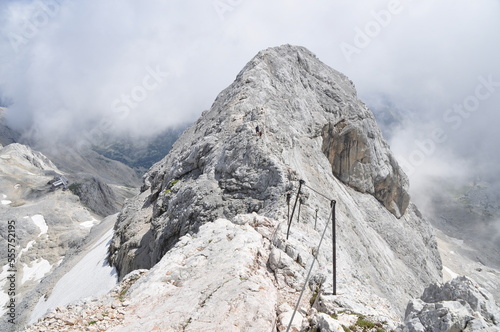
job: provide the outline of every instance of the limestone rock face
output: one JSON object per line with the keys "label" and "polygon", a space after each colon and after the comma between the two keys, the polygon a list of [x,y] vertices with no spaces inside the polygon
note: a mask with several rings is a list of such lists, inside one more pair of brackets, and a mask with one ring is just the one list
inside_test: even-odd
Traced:
{"label": "limestone rock face", "polygon": [[[402,308],[409,299],[421,293],[424,286],[440,278],[441,263],[432,229],[408,198],[406,177],[399,168],[378,129],[372,114],[356,96],[354,85],[347,77],[325,65],[305,48],[286,45],[259,52],[242,70],[231,85],[220,93],[209,111],[205,111],[199,120],[182,135],[168,155],[145,174],[140,194],[126,204],[119,217],[110,247],[110,260],[123,276],[135,269],[153,267],[184,236],[197,234],[204,224],[220,219],[234,220],[237,215],[255,213],[283,223],[287,216],[286,192],[296,195],[300,179],[305,181],[300,201],[300,215],[296,211],[288,240],[275,243],[276,249],[270,251],[269,266],[274,272],[278,284],[300,290],[306,262],[319,238],[319,229],[330,222],[330,199],[337,200],[337,259],[345,280],[387,299],[391,305]],[[325,248],[332,248],[330,225],[325,241]],[[322,253],[323,262],[331,261],[331,250]],[[332,268],[324,269],[325,280],[331,280]]]}
{"label": "limestone rock face", "polygon": [[370,112],[363,112],[361,117],[343,119],[337,123],[328,123],[323,130],[323,145],[322,149],[332,165],[332,173],[345,183],[359,191],[373,194],[391,213],[400,218],[409,206],[408,180],[391,153],[387,153],[389,147],[382,139],[372,115]]}
{"label": "limestone rock face", "polygon": [[453,279],[443,285],[434,284],[425,289],[421,299],[416,299],[409,302],[406,312],[405,327],[404,331],[412,332],[437,331],[500,331],[500,309],[496,304],[491,294],[478,286],[475,282],[464,276]]}
{"label": "limestone rock face", "polygon": [[203,225],[198,235],[182,237],[162,261],[132,287],[129,293],[131,303],[126,310],[128,313],[121,327],[109,331],[137,330],[188,331],[216,330],[227,331],[267,331],[272,329],[274,318],[274,311],[277,301],[277,292],[267,270],[265,252],[266,240],[249,225],[236,225],[227,220],[219,219],[212,223]]}

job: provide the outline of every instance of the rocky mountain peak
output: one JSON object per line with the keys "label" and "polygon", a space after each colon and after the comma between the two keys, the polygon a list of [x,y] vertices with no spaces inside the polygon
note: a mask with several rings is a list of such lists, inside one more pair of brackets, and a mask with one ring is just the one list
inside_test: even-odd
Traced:
{"label": "rocky mountain peak", "polygon": [[[354,85],[346,76],[326,66],[305,48],[287,45],[260,51],[243,69],[232,84],[218,95],[210,110],[204,112],[198,121],[183,133],[167,156],[155,165],[144,175],[141,193],[127,203],[118,218],[110,248],[110,261],[118,268],[121,278],[134,269],[151,268],[185,235],[199,234],[202,225],[222,218],[232,221],[240,215],[255,213],[272,219],[279,235],[278,252],[285,251],[296,259],[310,256],[318,236],[319,225],[329,224],[330,200],[337,200],[337,217],[340,229],[338,259],[343,261],[346,278],[350,275],[366,287],[371,284],[380,294],[389,298],[392,303],[402,307],[411,296],[420,293],[425,285],[439,278],[441,265],[431,227],[409,201],[407,178],[398,166],[378,128],[371,112],[356,96]],[[287,193],[295,197],[300,179],[308,185],[301,190],[299,223],[285,240],[281,226],[287,218]],[[296,288],[300,282],[286,277],[286,285]],[[331,261],[331,253],[323,252],[323,262]],[[333,271],[323,266],[325,276]]]}
{"label": "rocky mountain peak", "polygon": [[[140,194],[128,202],[118,217],[109,250],[109,259],[118,269],[123,282],[106,296],[79,302],[65,308],[58,308],[26,331],[76,330],[97,329],[111,331],[197,331],[201,330],[294,331],[319,330],[323,331],[368,330],[426,331],[432,329],[490,330],[498,325],[498,309],[489,295],[464,277],[446,284],[425,287],[442,279],[442,265],[432,227],[409,200],[407,178],[398,166],[367,107],[357,98],[354,86],[347,77],[323,64],[306,48],[286,45],[259,52],[243,69],[232,84],[219,94],[211,108],[175,142],[171,152],[144,175]],[[332,210],[332,200],[336,201],[335,215]],[[419,300],[407,301],[423,293]]]}
{"label": "rocky mountain peak", "polygon": [[372,194],[390,211],[398,218],[402,216],[409,204],[408,179],[398,165],[382,135],[370,110],[357,98],[354,84],[344,75],[328,67],[309,51],[303,47],[286,45],[261,51],[250,61],[238,75],[234,83],[219,95],[214,104],[222,114],[227,112],[229,117],[241,107],[231,107],[235,100],[240,101],[244,104],[243,111],[252,116],[244,121],[259,123],[271,132],[270,139],[290,136],[289,128],[293,128],[293,139],[300,139],[302,135],[311,138],[322,136],[322,150],[330,162],[333,174],[344,183],[361,192]]}

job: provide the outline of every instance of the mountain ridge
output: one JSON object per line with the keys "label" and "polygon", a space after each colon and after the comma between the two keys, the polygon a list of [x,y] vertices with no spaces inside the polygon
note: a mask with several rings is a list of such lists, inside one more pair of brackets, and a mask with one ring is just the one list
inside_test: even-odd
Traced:
{"label": "mountain ridge", "polygon": [[[442,265],[433,229],[409,198],[407,192],[408,180],[397,165],[369,109],[357,98],[354,85],[346,76],[329,68],[303,47],[284,45],[259,52],[237,76],[235,82],[221,92],[209,110],[178,139],[170,153],[144,175],[140,194],[128,201],[118,217],[110,246],[109,259],[121,273],[122,283],[106,296],[84,300],[54,311],[26,331],[47,331],[54,329],[125,331],[148,330],[191,331],[208,330],[283,331],[290,327],[292,331],[339,331],[364,329],[424,332],[432,328],[481,329],[489,331],[500,317],[491,296],[465,277],[440,286]],[[336,200],[334,228],[332,228],[331,200]],[[290,225],[289,208],[294,215]],[[423,294],[422,300],[412,299]]]}
{"label": "mountain ridge", "polygon": [[[379,247],[393,257],[400,269],[417,278],[418,282],[408,277],[389,277],[396,284],[405,284],[398,295],[373,276],[382,274],[378,269],[387,269],[389,258],[377,257],[375,269],[362,267],[355,274],[365,275],[374,286],[400,306],[404,305],[411,294],[416,295],[427,284],[440,278],[441,265],[436,243],[430,226],[407,199],[407,178],[397,165],[380,133],[372,113],[357,99],[354,85],[347,77],[326,66],[305,48],[286,45],[259,52],[237,76],[236,81],[218,95],[209,111],[204,112],[198,121],[184,133],[167,156],[144,175],[141,193],[125,207],[118,219],[110,249],[110,260],[120,272],[121,278],[136,268],[152,268],[183,235],[196,233],[202,225],[220,218],[233,219],[236,215],[254,212],[281,221],[286,217],[285,193],[297,191],[298,180],[304,180],[309,186],[338,199],[339,218],[346,220],[346,230],[340,229],[340,256],[351,262],[359,260],[371,265],[371,247]],[[309,223],[313,220],[315,208],[319,208],[318,220],[328,221],[329,204],[315,193],[306,190],[301,218]],[[335,175],[324,142],[328,134],[354,143],[332,149],[347,168],[341,170],[341,182]],[[360,241],[363,254],[348,246],[350,235]],[[344,128],[331,134],[323,129],[330,124],[337,124],[345,121]],[[263,130],[262,137],[256,134],[256,126]],[[377,195],[377,183],[382,183],[382,189]],[[344,182],[356,184],[351,187]]]}

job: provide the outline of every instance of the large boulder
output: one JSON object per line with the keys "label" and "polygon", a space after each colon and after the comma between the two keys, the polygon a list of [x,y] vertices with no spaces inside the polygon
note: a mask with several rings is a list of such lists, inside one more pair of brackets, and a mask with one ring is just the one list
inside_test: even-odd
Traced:
{"label": "large boulder", "polygon": [[479,286],[472,280],[464,276],[460,276],[451,280],[443,285],[433,284],[426,288],[421,298],[412,300],[408,304],[405,316],[405,326],[404,331],[411,332],[438,332],[481,331],[500,331],[500,309],[496,304],[491,294]]}

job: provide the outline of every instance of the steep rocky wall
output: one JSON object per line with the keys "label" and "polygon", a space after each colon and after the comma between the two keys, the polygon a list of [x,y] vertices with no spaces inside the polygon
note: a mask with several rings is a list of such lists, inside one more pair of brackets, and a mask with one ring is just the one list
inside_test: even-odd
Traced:
{"label": "steep rocky wall", "polygon": [[409,185],[408,180],[391,153],[387,153],[388,147],[382,139],[372,115],[366,112],[367,118],[343,119],[337,123],[328,123],[323,129],[323,144],[322,149],[332,165],[332,173],[346,184],[360,191],[372,194],[392,213],[399,218],[404,214],[409,204],[410,198],[408,192]]}

